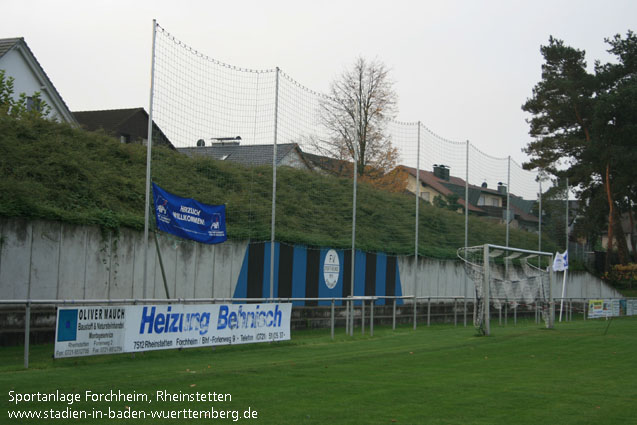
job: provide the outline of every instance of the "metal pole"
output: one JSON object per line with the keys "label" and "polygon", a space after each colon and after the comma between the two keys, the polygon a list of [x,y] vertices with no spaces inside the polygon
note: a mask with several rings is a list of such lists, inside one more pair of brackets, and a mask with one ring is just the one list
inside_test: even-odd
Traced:
{"label": "metal pole", "polygon": [[[354,169],[353,198],[353,208],[352,231],[352,241],[351,264],[351,287],[350,294],[353,298],[354,295],[355,284],[355,258],[356,254],[355,250],[356,228],[356,209],[357,187],[357,165],[356,154],[355,152]],[[350,336],[353,336],[353,324],[354,320],[353,315],[354,305],[353,301],[348,304],[350,311]]]}
{"label": "metal pole", "polygon": [[568,180],[568,176],[566,179],[566,189],[565,198],[566,202],[565,223],[565,250],[568,254],[568,243],[569,227],[569,223],[568,216],[569,218],[568,199],[569,185]]}
{"label": "metal pole", "polygon": [[415,264],[414,273],[414,295],[418,294],[417,293],[418,273],[418,258],[419,236],[419,206],[421,194],[420,171],[420,127],[421,123],[418,120],[417,139],[417,153],[416,176],[416,198],[415,221],[415,244],[414,251],[415,259],[414,266]]}
{"label": "metal pole", "polygon": [[418,321],[418,319],[416,317],[416,310],[418,307],[418,299],[414,294],[414,330],[416,330],[416,324]]}
{"label": "metal pole", "polygon": [[276,67],[275,97],[274,116],[274,127],[273,150],[273,175],[272,198],[271,229],[270,252],[270,291],[269,295],[270,299],[274,299],[274,268],[275,246],[275,231],[276,209],[276,197],[277,175],[277,148],[278,126],[278,113],[279,91],[279,67]]}
{"label": "metal pole", "polygon": [[[468,139],[466,142],[466,162],[465,185],[465,237],[464,241],[465,251],[468,246],[468,228],[469,206],[469,186],[468,182],[469,178],[469,151],[470,143]],[[464,275],[464,327],[468,326],[467,325],[467,306],[468,284],[468,278],[466,272]]]}
{"label": "metal pole", "polygon": [[370,304],[370,336],[372,336],[373,338],[374,330],[374,300],[373,298]]}
{"label": "metal pole", "polygon": [[366,300],[362,299],[361,316],[361,334],[364,335],[365,333],[365,301]]}
{"label": "metal pole", "polygon": [[[568,194],[569,190],[568,177],[566,179],[566,192],[565,196],[566,202],[566,211],[565,218],[566,216],[565,229],[565,250],[567,261],[569,256],[568,251],[569,246],[568,245],[569,223],[568,218],[569,214],[568,207]],[[564,268],[562,299],[567,295],[566,290],[566,286],[568,271],[568,267]],[[562,305],[560,308],[560,320],[561,322],[562,309]]]}
{"label": "metal pole", "polygon": [[587,303],[585,298],[583,301],[583,318],[584,322],[586,319],[586,315],[587,311],[586,312],[587,307]]}
{"label": "metal pole", "polygon": [[485,243],[484,248],[484,281],[483,298],[484,308],[483,308],[485,317],[484,318],[484,332],[486,336],[490,336],[490,297],[489,286],[490,274],[489,251],[489,245]]}
{"label": "metal pole", "polygon": [[349,300],[347,300],[342,303],[343,304],[345,305],[345,331],[346,335],[349,335],[349,323],[350,325],[349,316]]}
{"label": "metal pole", "polygon": [[416,330],[417,326],[417,298],[414,294],[413,301],[413,329]]}
{"label": "metal pole", "polygon": [[155,72],[155,57],[156,35],[156,20],[153,20],[153,35],[152,48],[151,71],[151,79],[149,107],[147,146],[146,171],[145,205],[144,224],[144,253],[143,276],[143,297],[147,298],[148,254],[149,219],[150,201],[151,162],[152,131],[153,129],[153,106],[154,94]]}
{"label": "metal pole", "polygon": [[514,307],[514,326],[518,325],[517,324],[517,310],[518,304],[516,300]]}
{"label": "metal pole", "polygon": [[[541,251],[542,243],[542,189],[541,180],[539,180],[539,195],[538,193],[539,201],[539,211],[538,216],[539,214],[538,235],[538,251]],[[542,257],[538,256],[538,267],[541,268],[541,258]]]}
{"label": "metal pole", "polygon": [[457,326],[457,299],[454,299],[454,326]]}
{"label": "metal pole", "polygon": [[30,324],[31,308],[31,304],[29,301],[26,303],[25,314],[25,329],[24,340],[25,338],[24,345],[24,367],[26,370],[29,366],[29,354],[30,332]]}
{"label": "metal pole", "polygon": [[396,326],[396,304],[397,302],[395,297],[393,300],[392,323],[392,330],[395,330]]}
{"label": "metal pole", "polygon": [[427,309],[427,327],[429,327],[431,322],[431,298],[428,298]]}
{"label": "metal pole", "polygon": [[509,234],[510,212],[510,172],[511,160],[511,156],[508,156],[508,161],[507,182],[507,186],[506,190],[507,194],[506,203],[507,201],[506,218],[506,247],[510,246],[509,245]]}
{"label": "metal pole", "polygon": [[555,314],[554,307],[553,291],[554,279],[554,274],[552,264],[553,264],[554,256],[552,253],[550,257],[549,270],[549,306],[550,310],[549,315],[549,323],[547,327],[551,329],[554,328],[554,312]]}
{"label": "metal pole", "polygon": [[335,322],[335,302],[334,298],[332,298],[331,303],[331,339],[334,340]]}
{"label": "metal pole", "polygon": [[[362,141],[363,128],[362,111],[362,76],[359,75],[359,90],[358,105],[359,109],[358,120],[359,118],[358,141],[354,145],[354,156],[353,169],[354,173],[353,184],[353,204],[352,233],[352,250],[351,273],[351,296],[354,296],[355,280],[355,248],[356,230],[357,182],[358,166],[359,148]],[[353,317],[354,305],[353,301],[351,305],[352,313],[351,318],[350,335],[353,336],[353,325],[354,319]]]}
{"label": "metal pole", "polygon": [[170,295],[167,283],[167,280],[164,267],[161,253],[156,232],[153,232],[154,239],[157,253],[161,272],[167,300],[168,299],[170,299]]}
{"label": "metal pole", "polygon": [[467,327],[467,300],[465,295],[464,300],[464,309],[463,313],[464,317],[464,327]]}

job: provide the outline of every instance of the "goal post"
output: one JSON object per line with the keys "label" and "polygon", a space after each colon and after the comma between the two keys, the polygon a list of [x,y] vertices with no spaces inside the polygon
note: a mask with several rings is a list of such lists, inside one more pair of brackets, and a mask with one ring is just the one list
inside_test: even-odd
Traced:
{"label": "goal post", "polygon": [[[537,251],[491,244],[478,245],[480,246],[458,248],[458,257],[463,260],[467,275],[474,281],[476,297],[474,307],[474,325],[485,335],[490,335],[490,314],[492,306],[499,310],[507,303],[512,303],[516,308],[520,305],[541,307],[541,312],[547,328],[552,328],[554,323],[554,306],[552,292],[554,278],[552,269],[553,253]],[[535,266],[530,261],[531,259],[540,259]],[[543,258],[548,267],[542,267]]]}

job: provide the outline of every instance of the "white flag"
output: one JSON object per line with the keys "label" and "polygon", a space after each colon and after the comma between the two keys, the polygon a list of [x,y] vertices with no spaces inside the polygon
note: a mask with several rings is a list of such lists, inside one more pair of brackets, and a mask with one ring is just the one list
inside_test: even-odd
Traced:
{"label": "white flag", "polygon": [[568,269],[568,251],[566,251],[562,254],[561,255],[558,251],[555,255],[553,265],[553,270],[556,271],[563,271]]}

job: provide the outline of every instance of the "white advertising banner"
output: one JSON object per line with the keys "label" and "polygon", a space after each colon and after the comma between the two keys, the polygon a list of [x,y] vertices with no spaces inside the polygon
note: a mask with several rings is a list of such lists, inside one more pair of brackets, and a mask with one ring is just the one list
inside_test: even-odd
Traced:
{"label": "white advertising banner", "polygon": [[58,307],[54,357],[58,358],[154,350],[277,341],[290,339],[291,303],[269,304],[180,304],[105,306]]}
{"label": "white advertising banner", "polygon": [[635,315],[637,315],[637,299],[630,299],[626,301],[626,315],[630,316]]}
{"label": "white advertising banner", "polygon": [[592,319],[596,318],[609,317],[619,317],[621,312],[621,307],[620,309],[621,301],[618,299],[614,300],[608,299],[601,299],[599,300],[589,300],[589,306],[588,317]]}

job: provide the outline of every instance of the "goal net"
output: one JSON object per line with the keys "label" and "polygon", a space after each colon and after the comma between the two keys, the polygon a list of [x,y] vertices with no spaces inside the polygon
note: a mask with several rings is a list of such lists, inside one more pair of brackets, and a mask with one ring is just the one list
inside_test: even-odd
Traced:
{"label": "goal net", "polygon": [[466,273],[470,279],[474,281],[476,300],[474,307],[474,325],[482,333],[486,335],[490,334],[490,308],[500,310],[507,304],[512,308],[534,310],[539,311],[547,327],[552,327],[551,290],[553,276],[549,268],[543,268],[542,264],[552,264],[552,253],[526,250],[487,244],[483,245],[458,249],[457,253],[459,258],[463,260]]}

